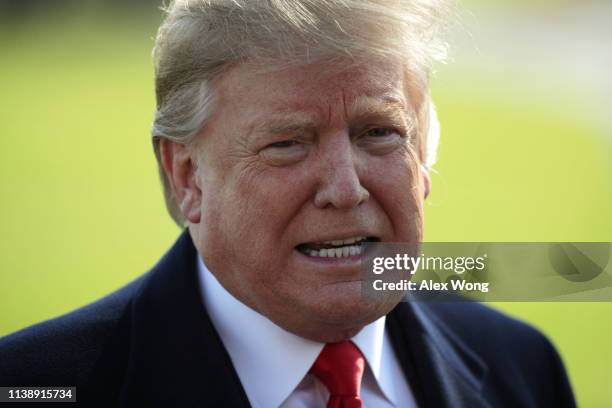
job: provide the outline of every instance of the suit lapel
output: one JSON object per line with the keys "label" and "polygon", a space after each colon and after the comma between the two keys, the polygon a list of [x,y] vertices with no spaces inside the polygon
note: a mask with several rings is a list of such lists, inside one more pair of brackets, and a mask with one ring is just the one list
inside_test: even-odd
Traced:
{"label": "suit lapel", "polygon": [[490,407],[481,395],[481,389],[487,368],[483,361],[464,343],[458,338],[430,311],[425,303],[411,302],[402,302],[389,314],[387,327],[396,353],[419,406],[424,407]]}
{"label": "suit lapel", "polygon": [[250,407],[248,400],[228,355],[205,310],[199,294],[196,264],[196,251],[188,233],[184,232],[173,247],[149,274],[133,301],[131,309],[130,346],[127,371],[121,396],[121,406],[131,407],[136,406],[161,407],[174,406],[179,403],[184,407],[224,406],[229,407]]}

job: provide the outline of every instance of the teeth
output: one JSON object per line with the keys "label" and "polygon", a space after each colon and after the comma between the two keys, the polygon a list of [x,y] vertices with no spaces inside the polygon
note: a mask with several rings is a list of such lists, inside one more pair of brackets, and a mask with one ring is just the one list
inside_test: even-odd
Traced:
{"label": "teeth", "polygon": [[359,241],[365,240],[368,237],[362,236],[356,236],[358,237],[353,237],[343,240],[341,240],[323,241],[322,244],[335,245],[333,246],[349,245]]}
{"label": "teeth", "polygon": [[367,240],[367,236],[358,236],[340,240],[324,241],[317,243],[321,245],[332,245],[336,248],[325,248],[317,250],[313,249],[305,249],[303,252],[312,257],[321,257],[336,258],[360,255],[362,251],[361,246],[363,241]]}
{"label": "teeth", "polygon": [[361,245],[352,245],[350,246],[344,246],[340,248],[332,248],[316,250],[309,250],[308,255],[315,257],[326,257],[331,258],[338,257],[336,258],[352,256],[361,254]]}

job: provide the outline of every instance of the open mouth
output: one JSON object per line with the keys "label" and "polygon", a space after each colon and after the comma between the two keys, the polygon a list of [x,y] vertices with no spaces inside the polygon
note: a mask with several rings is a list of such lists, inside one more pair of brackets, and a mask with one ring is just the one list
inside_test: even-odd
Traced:
{"label": "open mouth", "polygon": [[308,256],[314,257],[331,258],[336,258],[356,256],[361,254],[363,249],[363,244],[367,242],[377,242],[380,240],[376,237],[357,236],[345,239],[300,244],[295,249]]}

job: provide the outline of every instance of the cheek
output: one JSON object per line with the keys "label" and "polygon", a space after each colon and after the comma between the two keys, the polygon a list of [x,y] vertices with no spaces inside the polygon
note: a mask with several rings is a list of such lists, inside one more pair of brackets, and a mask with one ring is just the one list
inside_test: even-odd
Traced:
{"label": "cheek", "polygon": [[393,240],[405,242],[413,242],[418,241],[422,238],[423,206],[424,194],[422,173],[416,153],[412,149],[392,154],[394,156],[385,161],[384,165],[373,166],[370,174],[372,181],[370,188],[392,225],[394,234]]}
{"label": "cheek", "polygon": [[293,249],[286,235],[291,224],[309,198],[309,187],[307,178],[297,169],[279,168],[270,167],[260,170],[255,163],[252,167],[246,166],[230,174],[224,181],[215,200],[217,209],[216,215],[225,236],[233,241],[238,236],[242,244],[236,257],[247,262],[261,262],[263,258],[269,259],[273,258],[280,262],[284,257],[274,256]]}

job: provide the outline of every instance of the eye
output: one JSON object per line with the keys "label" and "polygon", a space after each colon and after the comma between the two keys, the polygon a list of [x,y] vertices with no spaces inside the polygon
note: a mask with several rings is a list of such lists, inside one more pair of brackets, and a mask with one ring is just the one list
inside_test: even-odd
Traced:
{"label": "eye", "polygon": [[303,160],[306,156],[308,152],[308,144],[301,140],[288,139],[267,144],[264,148],[260,150],[260,155],[269,165],[280,166],[289,165]]}
{"label": "eye", "polygon": [[377,138],[387,137],[393,135],[399,135],[399,133],[395,130],[388,128],[372,128],[366,132],[366,135],[370,137]]}
{"label": "eye", "polygon": [[366,128],[357,139],[357,145],[375,155],[383,155],[394,151],[407,141],[403,136],[402,131],[394,127],[371,127],[370,129]]}
{"label": "eye", "polygon": [[265,147],[270,148],[285,148],[294,146],[298,144],[298,142],[294,140],[285,140],[273,143],[272,143]]}

